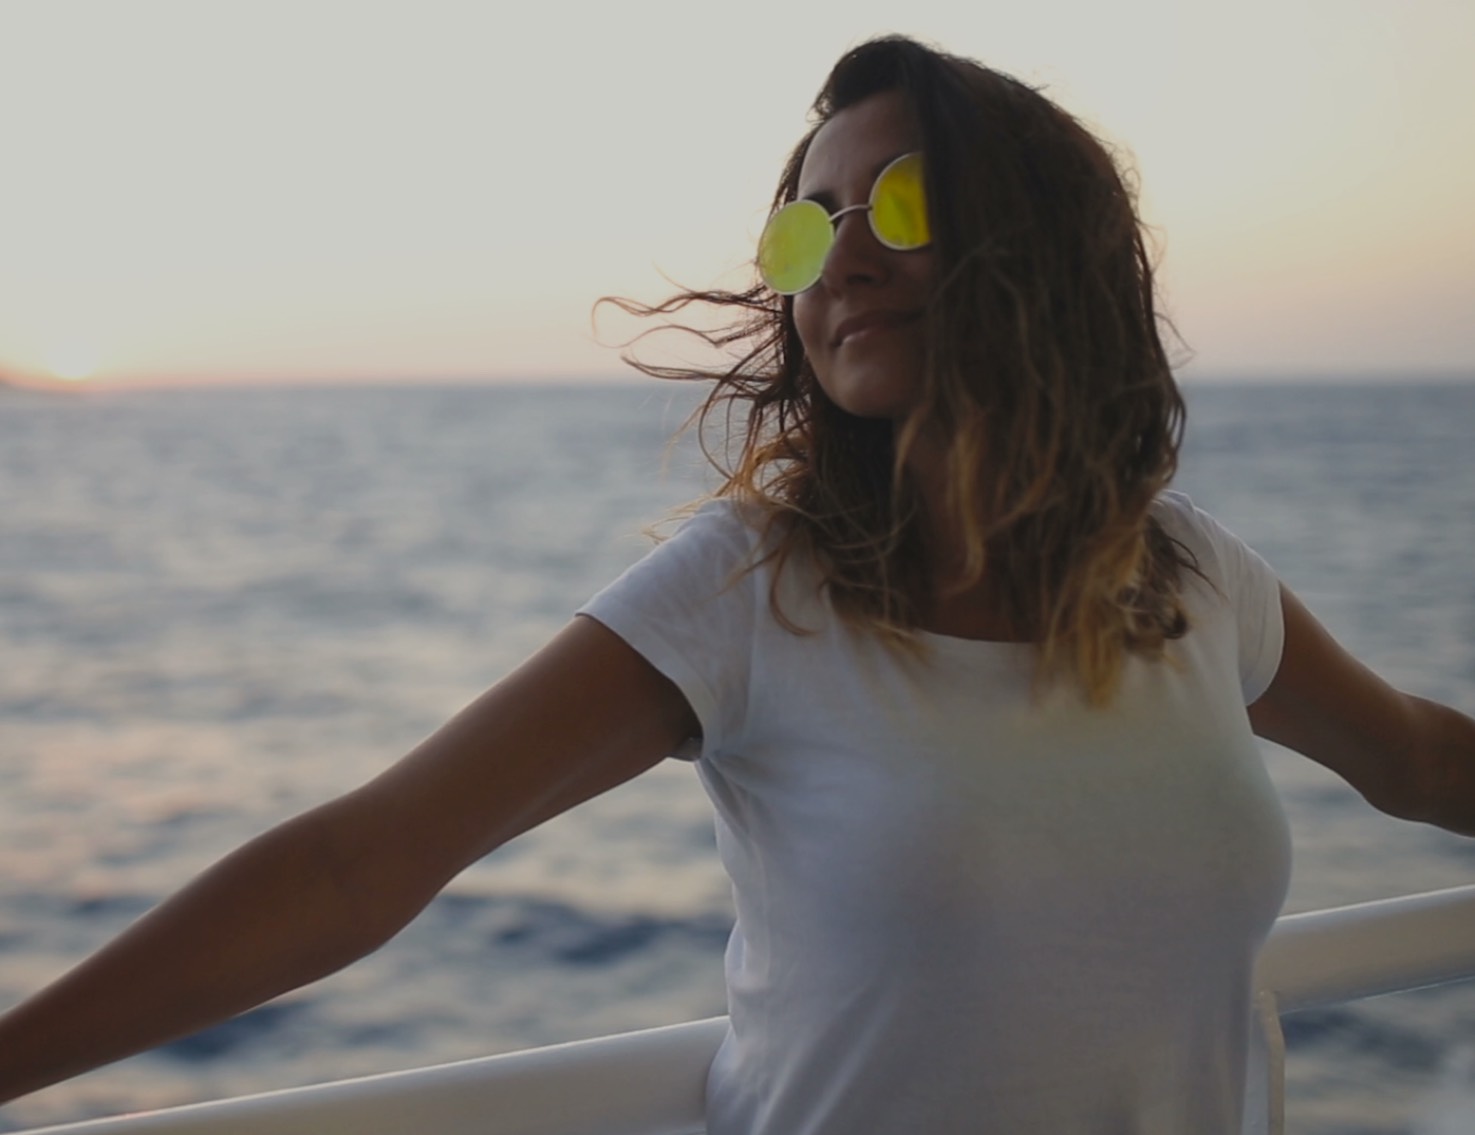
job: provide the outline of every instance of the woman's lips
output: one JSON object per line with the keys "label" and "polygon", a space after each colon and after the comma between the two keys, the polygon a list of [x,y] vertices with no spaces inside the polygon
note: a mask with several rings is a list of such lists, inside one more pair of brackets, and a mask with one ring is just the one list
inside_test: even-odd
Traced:
{"label": "woman's lips", "polygon": [[831,343],[832,347],[837,348],[846,343],[866,338],[875,333],[907,325],[920,318],[921,312],[911,312],[886,310],[866,312],[843,320],[837,327]]}

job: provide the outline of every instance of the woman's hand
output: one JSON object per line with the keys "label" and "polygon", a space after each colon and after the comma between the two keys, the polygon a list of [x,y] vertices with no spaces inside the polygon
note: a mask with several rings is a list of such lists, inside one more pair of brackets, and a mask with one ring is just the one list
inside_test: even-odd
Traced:
{"label": "woman's hand", "polygon": [[1339,774],[1377,808],[1397,817],[1427,822],[1464,835],[1475,836],[1475,721],[1448,707],[1398,691],[1345,651],[1289,590],[1281,586],[1286,639],[1279,669],[1267,692],[1248,709],[1255,733],[1306,755]]}
{"label": "woman's hand", "polygon": [[197,1030],[341,968],[393,937],[462,868],[505,841],[653,766],[699,728],[678,689],[612,632],[590,618],[576,618],[550,644],[386,772],[353,792],[280,825],[229,855],[74,970],[0,1019],[0,1102]]}

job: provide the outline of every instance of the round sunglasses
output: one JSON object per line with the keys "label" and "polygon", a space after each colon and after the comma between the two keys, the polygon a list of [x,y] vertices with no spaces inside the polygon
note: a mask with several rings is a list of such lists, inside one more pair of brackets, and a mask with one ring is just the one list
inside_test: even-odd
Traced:
{"label": "round sunglasses", "polygon": [[885,248],[909,252],[930,244],[922,155],[912,151],[893,160],[882,169],[873,184],[867,202],[830,213],[814,199],[795,200],[778,210],[769,220],[759,238],[757,264],[762,281],[779,295],[795,295],[808,289],[820,279],[828,255],[836,239],[838,220],[853,212],[865,212],[873,235]]}

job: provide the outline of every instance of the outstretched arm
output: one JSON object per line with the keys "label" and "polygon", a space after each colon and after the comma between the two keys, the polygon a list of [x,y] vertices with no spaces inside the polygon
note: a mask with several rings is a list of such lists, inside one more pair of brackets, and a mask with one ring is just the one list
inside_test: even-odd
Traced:
{"label": "outstretched arm", "polygon": [[1285,623],[1285,643],[1279,671],[1265,694],[1248,709],[1254,732],[1316,760],[1344,778],[1374,806],[1397,817],[1427,822],[1464,835],[1475,836],[1475,720],[1449,707],[1396,690],[1343,649],[1292,593],[1282,586],[1281,594]]}
{"label": "outstretched arm", "polygon": [[384,774],[344,796],[282,824],[234,852],[55,983],[0,1018],[0,1102],[190,1033],[344,967],[392,938],[461,869],[505,841],[649,768],[698,729],[682,694],[622,640],[593,620],[579,617],[536,655]]}

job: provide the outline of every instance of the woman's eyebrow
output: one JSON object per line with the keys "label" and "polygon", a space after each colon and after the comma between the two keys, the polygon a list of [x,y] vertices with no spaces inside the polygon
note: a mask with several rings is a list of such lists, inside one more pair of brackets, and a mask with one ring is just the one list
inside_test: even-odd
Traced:
{"label": "woman's eyebrow", "polygon": [[797,195],[796,200],[812,201],[822,206],[828,214],[838,211],[839,207],[833,193],[822,189],[813,192]]}

